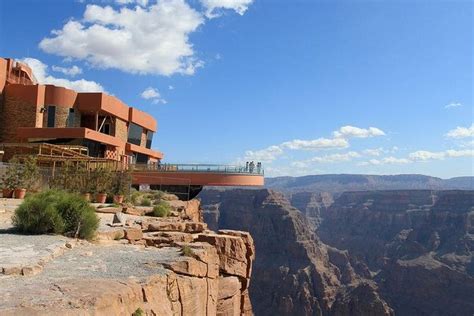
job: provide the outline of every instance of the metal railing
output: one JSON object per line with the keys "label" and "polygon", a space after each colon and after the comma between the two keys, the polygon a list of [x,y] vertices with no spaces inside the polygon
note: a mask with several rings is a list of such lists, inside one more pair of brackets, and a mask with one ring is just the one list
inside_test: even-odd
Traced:
{"label": "metal railing", "polygon": [[134,164],[130,166],[131,170],[142,171],[148,171],[171,172],[169,173],[178,172],[184,172],[207,173],[224,173],[239,174],[260,175],[264,175],[264,170],[262,166],[255,165],[255,166],[222,165],[215,164]]}

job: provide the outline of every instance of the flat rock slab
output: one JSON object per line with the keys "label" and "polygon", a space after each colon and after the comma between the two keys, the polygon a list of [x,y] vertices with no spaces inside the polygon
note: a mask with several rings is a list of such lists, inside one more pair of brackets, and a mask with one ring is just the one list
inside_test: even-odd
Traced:
{"label": "flat rock slab", "polygon": [[[146,278],[156,275],[164,275],[167,271],[162,265],[180,260],[180,248],[146,248],[137,246],[115,243],[110,245],[80,244],[67,251],[61,256],[45,264],[42,273],[30,277],[7,275],[0,275],[0,315],[19,309],[24,310],[30,307],[36,309],[42,306],[55,306],[59,308],[70,308],[68,304],[75,302],[77,297],[90,296],[94,292],[91,287],[109,284],[113,287],[132,280],[140,281]],[[88,286],[82,286],[76,289],[77,284],[88,284]],[[32,249],[37,249],[36,244]]]}
{"label": "flat rock slab", "polygon": [[25,274],[34,274],[38,273],[38,266],[41,266],[64,253],[67,249],[66,244],[74,245],[77,241],[62,236],[52,235],[27,235],[5,234],[0,234],[0,274],[22,274],[22,269],[26,267]]}

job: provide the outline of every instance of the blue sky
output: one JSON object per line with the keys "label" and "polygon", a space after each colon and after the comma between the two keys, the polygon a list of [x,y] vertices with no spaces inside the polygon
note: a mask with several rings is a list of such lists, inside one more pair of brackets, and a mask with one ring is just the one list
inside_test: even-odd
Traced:
{"label": "blue sky", "polygon": [[158,119],[159,129],[154,139],[154,148],[164,152],[166,162],[215,163],[236,163],[250,160],[263,161],[268,175],[297,175],[327,173],[363,173],[382,174],[421,173],[445,178],[473,174],[473,2],[468,0],[363,1],[201,0],[147,0],[48,1],[6,0],[0,2],[0,52],[2,56],[26,59],[35,70],[40,81],[64,85],[83,90],[104,90],[118,97],[128,104],[149,112]]}

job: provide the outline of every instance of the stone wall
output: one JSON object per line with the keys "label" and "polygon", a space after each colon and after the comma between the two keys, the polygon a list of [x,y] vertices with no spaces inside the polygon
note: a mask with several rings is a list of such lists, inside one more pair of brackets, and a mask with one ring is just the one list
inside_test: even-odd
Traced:
{"label": "stone wall", "polygon": [[0,127],[0,142],[16,142],[17,140],[16,132],[18,127],[34,127],[37,125],[37,121],[40,116],[39,110],[38,110],[36,105],[23,100],[5,95],[3,106],[1,106]]}
{"label": "stone wall", "polygon": [[116,137],[125,142],[127,142],[128,136],[128,131],[127,122],[118,118],[116,118],[115,123],[115,137]]}

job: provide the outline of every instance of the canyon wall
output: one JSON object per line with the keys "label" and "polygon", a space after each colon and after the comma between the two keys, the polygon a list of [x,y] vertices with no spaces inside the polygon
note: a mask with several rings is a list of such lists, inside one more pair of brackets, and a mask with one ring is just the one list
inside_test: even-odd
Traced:
{"label": "canyon wall", "polygon": [[391,315],[392,311],[378,293],[376,284],[367,278],[369,272],[363,264],[352,261],[347,252],[330,247],[322,243],[312,230],[307,220],[282,194],[267,190],[232,190],[230,191],[207,191],[201,195],[205,218],[213,227],[239,229],[250,232],[255,241],[256,254],[250,287],[250,295],[256,315]]}
{"label": "canyon wall", "polygon": [[257,254],[250,292],[256,315],[282,314],[315,315],[379,315],[393,313],[402,315],[472,315],[474,311],[474,191],[397,190],[393,191],[366,191],[331,194],[322,192],[295,192],[284,195],[268,190],[236,190],[220,191],[208,190],[201,194],[205,220],[213,227],[248,230],[254,236]]}

